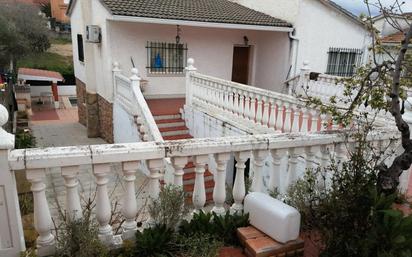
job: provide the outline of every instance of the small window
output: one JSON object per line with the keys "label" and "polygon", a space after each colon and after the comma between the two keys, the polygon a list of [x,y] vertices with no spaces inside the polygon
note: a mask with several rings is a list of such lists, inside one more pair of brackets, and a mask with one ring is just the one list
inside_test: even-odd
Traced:
{"label": "small window", "polygon": [[362,49],[334,48],[330,48],[328,54],[329,54],[326,74],[346,77],[351,76],[354,74],[356,67],[360,66],[362,55]]}
{"label": "small window", "polygon": [[83,43],[83,39],[81,34],[78,34],[77,37],[78,56],[79,61],[84,62],[84,52]]}
{"label": "small window", "polygon": [[186,66],[187,52],[187,44],[175,43],[149,42],[147,42],[147,68],[150,73],[155,74],[179,74],[183,73]]}

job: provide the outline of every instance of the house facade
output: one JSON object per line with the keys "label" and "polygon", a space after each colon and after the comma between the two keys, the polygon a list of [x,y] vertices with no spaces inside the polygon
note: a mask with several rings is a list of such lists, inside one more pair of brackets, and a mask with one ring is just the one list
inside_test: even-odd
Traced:
{"label": "house facade", "polygon": [[294,31],[290,37],[292,42],[290,71],[290,78],[298,74],[305,60],[310,61],[311,67],[314,72],[325,73],[338,76],[349,76],[353,74],[354,70],[354,66],[364,63],[368,60],[368,48],[371,42],[371,38],[369,33],[363,23],[355,16],[332,1],[328,0],[264,0],[260,1],[246,0],[234,0],[237,2],[248,7],[285,20],[291,23],[294,27]]}
{"label": "house facade", "polygon": [[[293,29],[290,23],[226,0],[200,1],[192,1],[182,0],[165,5],[159,5],[162,1],[89,1],[79,0],[71,2],[68,11],[71,21],[74,65],[78,88],[80,122],[88,127],[90,137],[100,135],[111,143],[113,139],[111,123],[112,112],[114,91],[113,86],[112,65],[115,61],[121,64],[121,69],[128,71],[134,66],[139,70],[139,74],[146,83],[144,94],[147,99],[185,97],[184,71],[187,57],[195,57],[197,67],[207,74],[221,78],[280,92],[282,83],[288,77],[290,43],[289,34]],[[88,25],[98,26],[100,36],[99,43],[92,43],[87,40],[86,29]],[[193,10],[195,13],[187,12],[183,10]]]}

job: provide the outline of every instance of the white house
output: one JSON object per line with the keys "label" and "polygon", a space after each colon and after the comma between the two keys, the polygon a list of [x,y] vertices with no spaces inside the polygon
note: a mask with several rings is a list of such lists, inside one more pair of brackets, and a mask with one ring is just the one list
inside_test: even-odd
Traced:
{"label": "white house", "polygon": [[[95,136],[99,134],[108,141],[112,141],[110,120],[104,121],[103,117],[112,117],[113,87],[111,71],[113,62],[118,62],[123,70],[129,70],[133,65],[139,69],[141,78],[148,81],[145,90],[145,98],[162,98],[183,97],[185,92],[184,83],[184,69],[187,57],[196,58],[196,66],[207,74],[221,78],[276,91],[281,90],[282,82],[287,79],[290,60],[289,54],[290,44],[289,34],[293,29],[290,23],[227,0],[206,0],[152,1],[146,0],[132,1],[90,0],[72,0],[68,10],[71,21],[73,44],[75,74],[77,78],[80,122],[88,125],[89,136]],[[86,28],[90,25],[98,26],[100,30],[100,43],[89,43],[86,37]],[[93,119],[100,116],[98,120]]]}
{"label": "white house", "polygon": [[366,62],[368,58],[368,47],[371,42],[371,38],[366,28],[359,18],[330,0],[262,0],[258,1],[252,0],[233,0],[248,7],[285,20],[289,22],[293,25],[294,31],[290,36],[294,46],[291,50],[291,66],[290,78],[298,73],[304,61],[309,60],[311,68],[314,72],[325,73],[332,75],[343,76],[347,76],[353,74],[354,66]]}

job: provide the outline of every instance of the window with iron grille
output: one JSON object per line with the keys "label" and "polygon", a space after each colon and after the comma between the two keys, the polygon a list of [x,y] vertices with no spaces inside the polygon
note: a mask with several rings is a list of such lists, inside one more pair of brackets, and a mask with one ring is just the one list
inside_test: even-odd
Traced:
{"label": "window with iron grille", "polygon": [[328,62],[326,74],[345,77],[352,76],[354,73],[356,68],[360,65],[362,57],[362,49],[336,48],[330,48],[328,53],[329,57],[328,58]]}
{"label": "window with iron grille", "polygon": [[147,68],[150,73],[155,74],[182,74],[186,66],[187,54],[187,44],[177,43],[153,42],[147,42]]}

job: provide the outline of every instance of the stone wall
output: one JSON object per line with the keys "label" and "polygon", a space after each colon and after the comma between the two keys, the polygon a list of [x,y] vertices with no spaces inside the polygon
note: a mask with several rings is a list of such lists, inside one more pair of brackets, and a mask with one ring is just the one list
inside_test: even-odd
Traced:
{"label": "stone wall", "polygon": [[86,85],[80,80],[76,78],[76,90],[78,105],[78,111],[79,123],[80,123],[85,126],[87,126],[86,109]]}
{"label": "stone wall", "polygon": [[99,127],[100,137],[107,141],[108,143],[112,143],[114,142],[113,131],[113,104],[109,102],[101,96],[97,95],[98,99],[99,119]]}

